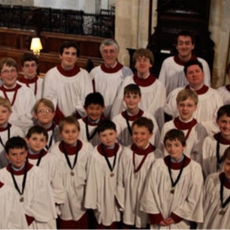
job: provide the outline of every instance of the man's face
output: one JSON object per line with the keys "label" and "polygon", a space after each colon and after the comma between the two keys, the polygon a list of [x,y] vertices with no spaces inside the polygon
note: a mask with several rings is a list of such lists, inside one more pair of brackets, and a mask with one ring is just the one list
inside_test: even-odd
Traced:
{"label": "man's face", "polygon": [[195,89],[196,88],[203,85],[204,78],[204,74],[202,70],[199,65],[196,64],[189,66],[187,69],[186,77],[188,81],[190,86]]}
{"label": "man's face", "polygon": [[61,60],[61,65],[64,70],[69,70],[73,69],[77,60],[77,51],[74,47],[70,47],[68,48],[64,48],[64,50],[61,56],[61,53],[59,56]]}
{"label": "man's face", "polygon": [[110,46],[104,46],[101,51],[101,54],[105,64],[108,67],[113,67],[115,64],[117,60],[118,52],[116,49],[117,48],[113,45],[108,45]]}
{"label": "man's face", "polygon": [[24,73],[25,78],[32,79],[35,77],[36,77],[37,73],[37,65],[35,61],[25,61],[23,66],[22,69]]}
{"label": "man's face", "polygon": [[192,43],[192,38],[189,36],[182,36],[182,35],[178,37],[177,41],[177,45],[176,47],[178,51],[179,55],[179,57],[184,58],[182,59],[190,57],[192,54],[192,50],[193,50],[195,45],[193,44]]}

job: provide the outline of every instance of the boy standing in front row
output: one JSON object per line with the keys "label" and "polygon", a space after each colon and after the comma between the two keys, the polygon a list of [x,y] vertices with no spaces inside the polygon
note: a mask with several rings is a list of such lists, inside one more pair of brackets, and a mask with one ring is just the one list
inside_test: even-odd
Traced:
{"label": "boy standing in front row", "polygon": [[173,129],[166,133],[164,140],[164,144],[169,156],[167,156],[163,159],[158,159],[151,168],[145,188],[142,196],[140,209],[144,212],[149,214],[151,226],[151,229],[159,229],[163,228],[172,229],[190,229],[190,222],[196,222],[200,223],[203,222],[203,209],[202,205],[203,197],[203,179],[201,167],[200,165],[183,154],[186,144],[185,136],[182,131]]}
{"label": "boy standing in front row", "polygon": [[146,183],[146,177],[148,174],[152,164],[155,162],[156,158],[161,157],[162,153],[158,150],[156,150],[154,146],[150,144],[149,140],[152,136],[153,127],[153,123],[149,118],[141,117],[134,121],[132,125],[132,136],[134,144],[129,147],[124,149],[122,153],[121,158],[119,163],[118,174],[118,182],[116,196],[121,211],[123,211],[123,222],[125,227],[132,228],[146,228],[148,221],[148,215],[140,210],[140,199],[143,193],[144,188]]}
{"label": "boy standing in front row", "polygon": [[88,209],[93,209],[95,216],[97,220],[97,224],[96,229],[102,229],[108,227],[111,229],[118,228],[117,224],[121,218],[121,214],[119,210],[119,207],[116,201],[115,196],[117,184],[118,163],[122,152],[122,146],[116,142],[117,133],[115,124],[109,120],[104,120],[99,124],[98,129],[98,135],[102,143],[95,147],[89,162],[87,181],[85,203],[85,207]]}
{"label": "boy standing in front row", "polygon": [[11,163],[6,167],[0,170],[0,181],[14,188],[17,192],[17,198],[21,203],[27,222],[29,228],[35,229],[56,228],[56,225],[54,221],[52,227],[49,222],[56,218],[56,213],[53,196],[50,185],[45,175],[42,170],[26,161],[27,153],[28,155],[27,145],[24,139],[20,137],[12,137],[7,141],[5,146],[7,157]]}

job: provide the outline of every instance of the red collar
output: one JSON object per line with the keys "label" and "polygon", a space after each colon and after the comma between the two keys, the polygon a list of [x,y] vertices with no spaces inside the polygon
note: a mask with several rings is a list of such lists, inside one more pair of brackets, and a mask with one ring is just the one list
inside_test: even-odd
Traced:
{"label": "red collar", "polygon": [[[69,155],[75,155],[76,153],[77,148],[79,153],[79,151],[80,151],[83,145],[81,141],[79,140],[77,140],[77,146],[70,146],[64,143],[64,146],[67,152],[66,154]],[[63,154],[64,152],[62,148],[61,143],[61,141],[59,144],[59,149]]]}
{"label": "red collar", "polygon": [[[35,159],[33,160],[38,159],[39,159],[39,155],[42,150],[40,152],[36,154],[31,154],[28,150],[28,158],[31,159]],[[43,151],[43,153],[42,157],[44,157],[48,152],[47,151]]]}
{"label": "red collar", "polygon": [[[19,171],[15,171],[12,167],[11,164],[8,164],[6,167],[6,168],[10,173],[11,171],[11,169],[14,175],[23,175],[25,172],[25,167],[22,167],[24,168]],[[27,166],[27,172],[29,172],[29,170],[34,166],[28,162],[26,162]]]}
{"label": "red collar", "polygon": [[0,91],[1,90],[5,92],[10,92],[17,91],[20,87],[21,89],[21,85],[17,84],[16,85],[14,88],[10,89],[5,88],[3,85],[0,87]]}
{"label": "red collar", "polygon": [[138,148],[134,143],[131,147],[131,149],[135,154],[140,155],[145,155],[155,151],[156,147],[150,144],[149,144],[148,148],[144,149],[142,149]]}
{"label": "red collar", "polygon": [[117,61],[117,65],[113,68],[111,68],[105,67],[107,66],[103,63],[101,66],[101,70],[106,73],[115,73],[119,71],[119,70],[123,68],[123,65],[118,62]]}
{"label": "red collar", "polygon": [[[209,87],[205,85],[203,85],[202,88],[196,91],[195,92],[199,95],[205,94],[209,89]],[[187,89],[191,89],[189,85],[188,85],[184,88]]]}
{"label": "red collar", "polygon": [[4,185],[0,180],[0,187],[1,189]]}
{"label": "red collar", "polygon": [[[115,154],[119,149],[119,144],[117,143],[115,143],[115,148],[111,149],[109,149],[105,147],[104,148],[105,152],[108,158],[109,157],[113,157]],[[97,147],[97,151],[103,156],[104,156],[102,150],[101,146],[103,145],[101,144],[100,143]]]}
{"label": "red collar", "polygon": [[[179,65],[184,66],[186,62],[182,61],[179,57],[179,55],[175,55],[177,56],[174,56],[174,61]],[[191,59],[187,61],[196,60],[197,60],[197,57],[195,56],[193,56],[190,58]]]}
{"label": "red collar", "polygon": [[63,75],[66,77],[72,77],[76,75],[80,72],[80,68],[79,67],[75,65],[74,68],[68,71],[64,70],[61,65],[61,64],[57,66],[58,71]]}
{"label": "red collar", "polygon": [[[0,132],[3,132],[8,130],[8,127],[4,127],[6,128],[0,128]],[[13,125],[9,124],[9,128],[11,128],[11,126]]]}
{"label": "red collar", "polygon": [[[226,179],[226,176],[224,182],[224,187],[227,187],[225,188],[230,189],[230,181]],[[224,176],[224,172],[221,172],[219,175],[219,179],[221,182],[221,180]]]}
{"label": "red collar", "polygon": [[[171,169],[176,170],[182,169],[181,168],[183,163],[183,159],[182,161],[178,163],[174,162],[171,161],[170,163]],[[185,159],[185,163],[184,167],[186,167],[191,161],[191,159],[184,155]],[[167,167],[168,167],[168,164],[170,156],[169,154],[168,156],[164,157],[164,162]]]}
{"label": "red collar", "polygon": [[144,113],[143,111],[139,109],[139,112],[135,115],[132,116],[128,115],[127,110],[122,112],[121,114],[124,119],[126,119],[126,115],[129,121],[133,121],[140,117],[142,117]]}
{"label": "red collar", "polygon": [[193,120],[187,123],[183,122],[178,118],[180,117],[176,117],[173,121],[175,126],[178,130],[186,130],[191,129],[197,124],[197,120],[193,118]]}
{"label": "red collar", "polygon": [[214,138],[217,142],[219,138],[219,142],[224,145],[230,145],[230,140],[228,140],[222,137],[220,131],[218,134],[217,132],[214,136]]}
{"label": "red collar", "polygon": [[57,124],[52,123],[52,125],[48,128],[45,130],[48,132],[54,129],[55,129],[56,125]]}
{"label": "red collar", "polygon": [[34,83],[38,81],[38,77],[36,75],[34,78],[30,79],[25,78],[25,76],[18,78],[18,81],[25,84],[30,84]]}
{"label": "red collar", "polygon": [[138,77],[136,72],[133,77],[133,79],[136,85],[137,84],[139,86],[143,87],[147,87],[151,85],[156,81],[156,77],[154,75],[150,74],[148,78],[144,79]]}

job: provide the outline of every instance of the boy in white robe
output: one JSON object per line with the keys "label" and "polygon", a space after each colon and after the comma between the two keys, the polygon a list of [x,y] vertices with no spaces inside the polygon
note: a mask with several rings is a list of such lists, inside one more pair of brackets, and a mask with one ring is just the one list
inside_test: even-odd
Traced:
{"label": "boy in white robe", "polygon": [[32,117],[32,109],[35,103],[35,97],[31,89],[25,86],[20,85],[17,83],[18,73],[18,67],[16,61],[11,58],[5,58],[0,61],[0,77],[4,84],[0,87],[0,96],[4,97],[10,102],[12,109],[12,114],[9,119],[9,122],[21,128],[25,133],[29,127],[33,124]]}
{"label": "boy in white robe", "polygon": [[21,62],[22,70],[24,75],[23,76],[18,78],[18,83],[26,86],[30,88],[31,88],[34,93],[36,100],[38,100],[42,97],[43,87],[43,78],[37,76],[38,60],[38,59],[34,54],[30,53],[24,53],[21,58]]}
{"label": "boy in white robe", "polygon": [[4,184],[0,181],[0,229],[23,229],[27,228],[27,224],[25,215],[23,213],[21,205],[17,197],[17,195],[13,188]]}
{"label": "boy in white robe", "polygon": [[105,108],[104,103],[104,99],[102,95],[98,92],[94,92],[96,93],[91,93],[86,96],[84,105],[85,111],[86,109],[87,116],[82,118],[78,120],[80,127],[81,132],[79,134],[79,139],[90,143],[94,146],[98,145],[100,142],[99,136],[97,134],[97,128],[101,121],[104,120],[103,112]]}
{"label": "boy in white robe", "polygon": [[23,212],[26,217],[28,228],[35,229],[44,229],[48,228],[51,229],[56,228],[56,224],[54,220],[50,226],[50,222],[56,218],[56,213],[53,196],[49,181],[46,176],[41,169],[37,167],[32,165],[26,161],[27,153],[27,145],[24,139],[20,137],[11,137],[6,143],[5,147],[6,149],[7,157],[11,163],[6,167],[0,170],[0,180],[5,184],[14,188],[17,193],[17,198],[22,208]]}
{"label": "boy in white robe", "polygon": [[146,183],[146,178],[152,165],[153,165],[157,157],[162,157],[161,151],[156,149],[153,145],[150,144],[149,140],[152,136],[153,125],[152,120],[144,117],[140,117],[132,123],[132,136],[134,144],[128,147],[124,148],[121,157],[119,164],[118,173],[118,182],[116,196],[121,211],[123,211],[123,221],[124,227],[133,228],[146,228],[148,221],[148,215],[140,210],[140,198],[142,197],[144,188]]}
{"label": "boy in white robe", "polygon": [[126,77],[123,82],[117,95],[112,107],[112,118],[120,113],[126,109],[126,106],[123,100],[124,94],[124,89],[127,85],[131,84],[135,84],[139,86],[141,90],[142,99],[139,106],[143,111],[147,112],[153,116],[154,116],[157,122],[160,129],[162,128],[164,121],[164,107],[166,99],[166,91],[163,83],[158,80],[155,76],[150,73],[150,68],[152,67],[154,60],[153,55],[151,51],[147,49],[138,49],[133,56],[133,61],[138,72],[131,76]]}
{"label": "boy in white robe", "polygon": [[51,149],[50,153],[54,155],[56,172],[53,179],[52,184],[55,188],[59,187],[60,191],[61,191],[59,199],[62,201],[64,194],[64,203],[59,204],[59,210],[60,212],[58,220],[58,229],[87,229],[89,224],[88,215],[84,207],[85,191],[87,175],[87,168],[88,160],[93,148],[91,144],[87,142],[82,141],[78,139],[80,128],[78,121],[74,116],[68,116],[70,117],[63,118],[59,124],[60,134],[62,141],[58,143]]}
{"label": "boy in white robe", "polygon": [[193,116],[193,115],[197,108],[198,101],[198,97],[196,93],[192,90],[188,89],[184,89],[179,92],[176,99],[177,103],[177,107],[179,114],[179,116],[175,118],[171,121],[165,123],[161,131],[160,144],[159,148],[164,151],[165,155],[169,155],[164,147],[164,139],[165,135],[169,130],[174,129],[182,130],[186,138],[186,147],[183,153],[190,158],[201,164],[202,154],[202,147],[204,139],[207,135],[206,129],[199,123],[197,121]]}
{"label": "boy in white robe", "polygon": [[202,205],[203,197],[203,179],[201,167],[198,163],[192,160],[183,154],[186,144],[184,133],[180,130],[172,129],[166,133],[164,141],[165,147],[169,155],[162,159],[158,159],[152,167],[148,175],[148,179],[142,195],[140,209],[149,215],[151,225],[151,229],[190,229],[190,225],[194,222],[199,223],[203,222],[203,209]]}
{"label": "boy in white robe", "polygon": [[77,44],[73,41],[66,41],[62,43],[60,48],[60,52],[59,56],[61,60],[61,64],[55,67],[48,71],[45,77],[44,82],[44,88],[43,97],[50,99],[53,103],[56,111],[54,120],[58,125],[60,120],[64,117],[73,115],[78,118],[82,117],[86,115],[83,105],[86,96],[93,91],[92,82],[87,71],[78,67],[76,64],[79,53],[79,49]]}
{"label": "boy in white robe", "polygon": [[126,105],[127,109],[120,114],[114,117],[113,120],[115,122],[118,135],[117,139],[118,139],[119,143],[123,145],[123,146],[127,146],[132,144],[132,133],[131,128],[133,121],[140,117],[146,117],[152,120],[154,125],[153,134],[149,142],[153,145],[159,142],[160,134],[158,126],[156,121],[154,117],[150,114],[140,109],[139,108],[139,103],[141,100],[141,93],[140,88],[138,85],[134,84],[128,84],[124,89],[124,97],[123,99]]}
{"label": "boy in white robe", "polygon": [[193,60],[197,60],[201,62],[203,66],[204,70],[204,83],[208,86],[210,86],[211,79],[210,75],[210,71],[209,67],[207,63],[204,59],[192,55],[192,50],[194,49],[195,45],[195,40],[193,34],[190,33],[192,32],[186,31],[182,31],[178,33],[177,38],[177,43],[176,48],[179,54],[172,57],[170,57],[166,58],[163,63],[161,69],[159,76],[159,80],[163,82],[166,88],[167,96],[168,96],[170,92],[179,87],[182,87],[188,84],[188,82],[185,77],[184,71],[183,71],[185,63],[188,61]]}
{"label": "boy in white robe", "polygon": [[44,98],[40,98],[35,104],[33,108],[33,110],[34,114],[33,114],[37,124],[42,127],[45,128],[48,133],[48,141],[46,146],[46,150],[48,150],[52,148],[58,141],[60,141],[59,131],[59,127],[58,126],[53,120],[53,119],[55,115],[55,111],[54,106],[51,100]]}
{"label": "boy in white robe", "polygon": [[102,41],[100,45],[100,52],[104,61],[103,64],[92,69],[90,73],[90,76],[93,82],[94,92],[100,92],[104,98],[105,102],[105,107],[104,114],[106,118],[111,118],[111,109],[113,105],[115,99],[122,83],[127,76],[134,75],[130,68],[127,67],[118,62],[117,59],[119,52],[119,45],[115,40],[111,39],[107,39]]}
{"label": "boy in white robe", "polygon": [[180,87],[175,89],[171,92],[167,98],[165,109],[165,113],[173,117],[173,118],[178,116],[178,113],[176,99],[178,93],[183,89],[191,89],[195,91],[198,95],[199,102],[198,103],[197,109],[194,114],[194,118],[199,122],[205,127],[209,125],[210,121],[214,121],[216,117],[216,113],[219,107],[223,105],[223,100],[219,94],[216,90],[209,87],[204,84],[204,75],[202,63],[196,60],[192,60],[187,62],[186,63],[184,69],[185,74],[187,79],[189,83],[186,87]]}
{"label": "boy in white robe", "polygon": [[221,107],[220,107],[217,113],[217,117],[216,122],[219,127],[220,130],[221,131],[211,136],[208,136],[204,139],[202,151],[202,166],[204,175],[206,178],[209,174],[222,171],[223,159],[223,155],[225,150],[230,144],[230,105],[225,105]]}
{"label": "boy in white robe", "polygon": [[97,221],[95,228],[98,229],[102,229],[106,227],[112,229],[118,229],[118,223],[121,219],[121,215],[118,204],[115,197],[117,184],[118,163],[122,152],[122,146],[116,142],[117,133],[116,130],[116,125],[112,121],[108,120],[103,120],[98,126],[98,135],[100,139],[101,143],[93,149],[92,155],[89,162],[88,169],[85,202],[85,208],[94,210],[94,214]]}
{"label": "boy in white robe", "polygon": [[223,171],[219,173],[214,173],[208,176],[205,182],[204,191],[204,222],[197,227],[204,229],[230,229],[230,218],[229,220],[230,212],[230,207],[229,203],[230,199],[230,146],[225,151],[223,158]]}
{"label": "boy in white robe", "polygon": [[5,152],[5,144],[8,139],[14,136],[19,136],[24,137],[24,134],[22,130],[18,127],[13,125],[8,122],[12,112],[12,109],[10,104],[8,100],[2,97],[0,97],[0,168],[2,168],[6,166],[9,162],[6,157]]}
{"label": "boy in white robe", "polygon": [[[223,86],[217,89],[217,90],[220,94],[223,99],[224,104],[230,104],[230,84]],[[227,66],[226,70],[227,78],[228,76],[228,81],[230,81],[230,62]]]}

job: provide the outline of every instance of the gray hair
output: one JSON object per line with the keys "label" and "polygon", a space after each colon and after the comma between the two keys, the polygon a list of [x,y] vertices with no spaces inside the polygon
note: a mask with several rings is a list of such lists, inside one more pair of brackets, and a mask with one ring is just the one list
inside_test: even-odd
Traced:
{"label": "gray hair", "polygon": [[101,53],[104,46],[108,46],[113,45],[116,49],[118,53],[119,51],[119,46],[117,42],[115,40],[111,39],[107,39],[103,41],[102,41],[99,48]]}

